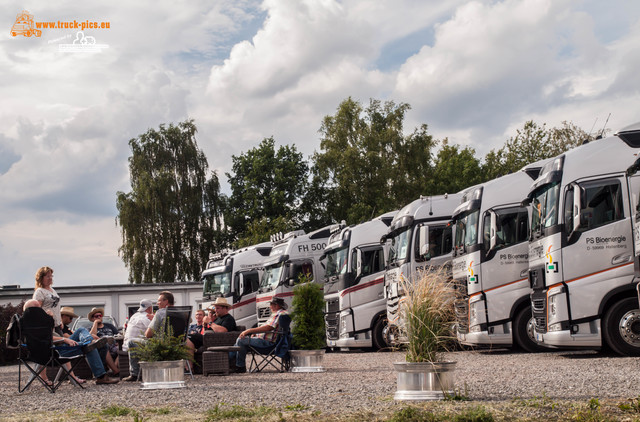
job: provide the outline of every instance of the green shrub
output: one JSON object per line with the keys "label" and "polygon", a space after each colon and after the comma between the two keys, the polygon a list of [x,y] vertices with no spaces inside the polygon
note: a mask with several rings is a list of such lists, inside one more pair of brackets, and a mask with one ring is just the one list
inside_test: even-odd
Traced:
{"label": "green shrub", "polygon": [[167,329],[155,332],[153,337],[145,341],[141,342],[134,348],[130,350],[131,355],[142,361],[147,362],[186,360],[193,360],[184,341],[184,334],[177,337],[173,336],[173,332],[171,327],[167,322]]}
{"label": "green shrub", "polygon": [[294,348],[301,350],[314,350],[326,347],[326,340],[324,314],[324,294],[321,286],[312,282],[307,281],[294,287],[294,295],[292,305],[293,310],[291,315],[293,324],[292,329]]}

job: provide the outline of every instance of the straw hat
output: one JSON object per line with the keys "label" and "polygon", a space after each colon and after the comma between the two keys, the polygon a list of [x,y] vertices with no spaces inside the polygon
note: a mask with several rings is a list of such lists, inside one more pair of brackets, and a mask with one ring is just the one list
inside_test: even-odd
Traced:
{"label": "straw hat", "polygon": [[92,308],[90,312],[88,314],[88,319],[92,319],[93,315],[97,313],[101,313],[104,317],[104,308]]}
{"label": "straw hat", "polygon": [[62,307],[60,311],[60,314],[63,315],[67,315],[73,318],[79,317],[78,316],[78,315],[74,313],[74,308],[72,307]]}
{"label": "straw hat", "polygon": [[231,307],[231,304],[228,303],[226,299],[226,298],[221,297],[217,297],[215,302],[213,303],[212,307],[218,306]]}

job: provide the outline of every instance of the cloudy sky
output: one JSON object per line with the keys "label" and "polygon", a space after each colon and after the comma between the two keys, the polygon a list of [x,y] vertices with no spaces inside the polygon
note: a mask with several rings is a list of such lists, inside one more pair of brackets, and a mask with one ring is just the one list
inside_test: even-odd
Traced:
{"label": "cloudy sky", "polygon": [[[480,157],[504,143],[528,119],[554,126],[566,119],[588,131],[600,129],[611,112],[608,125],[613,131],[640,120],[638,72],[640,68],[640,2],[633,0],[539,0],[469,1],[447,0],[242,0],[102,2],[84,1],[4,0],[2,11],[4,32],[0,34],[0,240],[0,283],[33,286],[33,274],[42,264],[54,267],[56,286],[126,283],[128,273],[117,253],[121,240],[115,221],[115,192],[130,190],[128,169],[129,139],[161,124],[193,118],[199,128],[198,143],[225,183],[233,154],[241,154],[271,135],[281,144],[294,144],[307,156],[319,147],[318,130],[323,116],[334,114],[339,103],[350,96],[366,105],[370,98],[410,103],[405,131],[425,122],[436,138],[474,147]],[[79,29],[43,28],[41,37],[11,36],[10,30],[21,10],[28,10],[37,22],[109,22],[109,29],[86,29],[82,35],[95,38],[96,51],[61,51],[60,44],[73,44]]]}

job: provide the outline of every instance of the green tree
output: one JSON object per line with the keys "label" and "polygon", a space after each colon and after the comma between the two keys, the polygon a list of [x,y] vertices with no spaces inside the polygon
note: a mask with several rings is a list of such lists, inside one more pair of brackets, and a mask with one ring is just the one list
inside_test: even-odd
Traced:
{"label": "green tree", "polygon": [[452,193],[456,193],[467,187],[481,183],[482,179],[482,170],[479,159],[475,157],[475,149],[468,147],[461,148],[459,145],[448,145],[448,139],[442,140],[442,146],[437,154],[433,174],[433,189],[437,194]]}
{"label": "green tree", "polygon": [[509,139],[502,148],[490,151],[485,158],[483,168],[485,180],[490,180],[494,178],[514,172],[531,163],[558,155],[580,144],[589,137],[587,133],[572,123],[563,121],[560,128],[547,129],[545,124],[539,125],[532,121],[526,121],[522,129],[517,130],[516,136]]}
{"label": "green tree", "polygon": [[303,159],[302,154],[297,151],[295,146],[281,146],[276,150],[274,138],[270,137],[263,140],[260,145],[238,156],[232,156],[232,174],[226,172],[230,185],[232,194],[229,198],[225,221],[230,228],[233,238],[240,244],[251,244],[254,238],[262,239],[267,235],[278,231],[283,225],[281,218],[291,227],[299,228],[302,221],[302,212],[300,208],[308,183],[309,171],[307,163]]}
{"label": "green tree", "polygon": [[220,217],[225,200],[219,193],[219,184],[215,173],[207,180],[208,163],[202,151],[198,148],[195,136],[198,131],[192,119],[175,125],[160,125],[158,130],[151,129],[129,142],[132,152],[129,162],[130,177],[132,190],[128,193],[118,192],[116,202],[118,213],[115,222],[121,226],[122,242],[119,252],[129,271],[129,282],[136,283],[187,281],[198,279],[210,251],[220,245],[224,238],[219,233],[222,229]]}
{"label": "green tree", "polygon": [[436,143],[427,132],[427,125],[422,125],[405,137],[403,133],[404,116],[411,106],[403,103],[397,105],[391,101],[383,103],[372,99],[365,110],[358,101],[348,98],[340,104],[335,115],[325,117],[321,126],[321,151],[314,154],[313,178],[312,182],[314,199],[320,205],[315,209],[324,215],[322,221],[338,221],[345,220],[349,223],[357,223],[369,220],[376,215],[403,206],[420,195],[431,193],[432,149]]}

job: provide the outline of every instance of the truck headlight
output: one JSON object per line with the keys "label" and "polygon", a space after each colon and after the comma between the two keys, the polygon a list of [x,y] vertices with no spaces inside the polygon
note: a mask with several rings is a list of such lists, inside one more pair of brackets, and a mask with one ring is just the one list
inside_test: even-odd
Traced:
{"label": "truck headlight", "polygon": [[549,324],[548,329],[549,332],[560,331],[561,329],[561,324],[559,323],[552,323],[554,324]]}
{"label": "truck headlight", "polygon": [[469,332],[481,332],[481,321],[484,309],[484,303],[480,294],[469,299]]}
{"label": "truck headlight", "polygon": [[550,318],[556,318],[558,315],[559,308],[558,310],[559,301],[561,296],[559,296],[565,292],[564,286],[560,286],[552,288],[548,292],[548,310]]}

